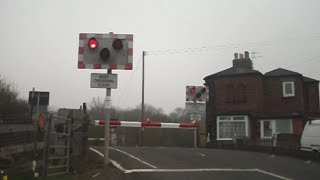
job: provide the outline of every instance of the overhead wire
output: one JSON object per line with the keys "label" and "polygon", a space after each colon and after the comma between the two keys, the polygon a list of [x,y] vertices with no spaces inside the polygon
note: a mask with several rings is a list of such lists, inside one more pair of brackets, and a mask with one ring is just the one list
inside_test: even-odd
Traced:
{"label": "overhead wire", "polygon": [[263,46],[274,45],[274,43],[288,42],[293,41],[297,41],[309,39],[314,40],[320,40],[320,35],[316,35],[318,36],[312,36],[305,38],[302,37],[294,38],[281,39],[277,40],[261,41],[242,43],[229,43],[217,45],[211,45],[199,47],[195,47],[193,48],[191,47],[187,48],[173,49],[157,50],[153,50],[147,51],[147,55],[153,55],[153,56],[169,54],[176,54],[191,53],[195,52],[208,51],[214,49],[239,48],[248,47],[254,46],[252,47]]}
{"label": "overhead wire", "polygon": [[[215,49],[241,48],[248,47],[267,46],[274,45],[274,43],[281,43],[294,41],[315,40],[320,40],[320,35],[316,35],[314,36],[305,37],[301,37],[282,39],[277,40],[261,41],[252,42],[240,43],[229,43],[217,45],[211,45],[199,47],[193,47],[174,49],[157,50],[153,50],[145,51],[147,53],[144,55],[149,56],[169,55],[178,54],[193,53],[209,51]],[[120,103],[123,102],[125,103],[127,101],[129,93],[124,94],[124,93],[133,82],[132,80],[133,78],[140,69],[141,65],[142,58],[141,56],[138,60],[136,67],[137,67],[133,72],[131,76],[128,79],[125,87],[123,91],[121,92],[120,97]],[[313,57],[308,60],[303,61],[305,62],[310,62],[314,61],[318,57],[320,57],[320,55]],[[291,68],[295,66],[296,65],[292,65],[288,67]]]}
{"label": "overhead wire", "polygon": [[318,56],[314,56],[305,60],[297,62],[298,63],[292,64],[286,68],[289,68],[287,69],[293,68],[298,65],[302,63],[306,64],[304,63],[308,62],[309,63],[315,61],[315,60],[319,60],[320,59],[320,55],[316,55]]}

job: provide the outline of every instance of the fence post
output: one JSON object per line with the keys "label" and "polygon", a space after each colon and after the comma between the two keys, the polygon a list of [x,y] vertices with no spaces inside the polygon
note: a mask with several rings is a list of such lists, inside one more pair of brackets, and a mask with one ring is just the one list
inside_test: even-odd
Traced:
{"label": "fence post", "polygon": [[66,172],[69,173],[70,171],[70,157],[71,145],[71,141],[72,125],[72,119],[71,121],[67,121],[66,123],[67,127],[67,132],[65,132],[69,135],[65,138],[67,138],[66,142],[66,146],[70,148],[66,148],[66,153],[67,157],[66,162],[67,160],[66,165],[67,166],[66,169],[67,167]]}
{"label": "fence post", "polygon": [[194,148],[198,147],[197,146],[197,129],[195,127],[194,132]]}
{"label": "fence post", "polygon": [[43,149],[43,162],[44,160],[43,167],[43,176],[47,176],[48,159],[49,148],[50,134],[52,122],[52,114],[50,114],[48,119],[47,128],[45,132],[46,132],[45,135],[45,147]]}

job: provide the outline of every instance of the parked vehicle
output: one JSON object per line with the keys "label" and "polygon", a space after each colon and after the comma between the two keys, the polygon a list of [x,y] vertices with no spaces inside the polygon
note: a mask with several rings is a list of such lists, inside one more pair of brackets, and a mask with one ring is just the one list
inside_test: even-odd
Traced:
{"label": "parked vehicle", "polygon": [[320,153],[320,120],[312,120],[306,124],[304,130],[302,134],[301,141],[301,150],[308,151],[310,151],[314,153],[314,157],[318,159],[319,159]]}

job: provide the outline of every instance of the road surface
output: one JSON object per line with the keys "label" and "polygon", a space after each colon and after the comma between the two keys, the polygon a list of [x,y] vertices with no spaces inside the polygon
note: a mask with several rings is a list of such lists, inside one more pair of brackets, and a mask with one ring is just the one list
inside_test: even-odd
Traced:
{"label": "road surface", "polygon": [[[288,157],[284,157],[268,154],[254,152],[229,150],[213,149],[174,148],[150,147],[116,147],[110,149],[110,156],[113,161],[126,175],[126,179],[135,180],[135,179],[158,180],[162,179],[169,180],[211,180],[215,179],[224,180],[246,179],[251,180],[289,180],[293,179],[320,180],[320,164],[309,161]],[[96,147],[97,150],[103,153],[102,147]]]}

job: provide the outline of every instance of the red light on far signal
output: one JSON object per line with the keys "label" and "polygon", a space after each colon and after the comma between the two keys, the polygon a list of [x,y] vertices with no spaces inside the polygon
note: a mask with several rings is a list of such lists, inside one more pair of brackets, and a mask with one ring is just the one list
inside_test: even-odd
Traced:
{"label": "red light on far signal", "polygon": [[90,49],[96,49],[98,46],[98,40],[97,42],[96,38],[93,37],[89,39],[88,44],[88,45]]}
{"label": "red light on far signal", "polygon": [[195,87],[191,87],[190,92],[191,94],[195,94],[196,90],[196,88]]}

